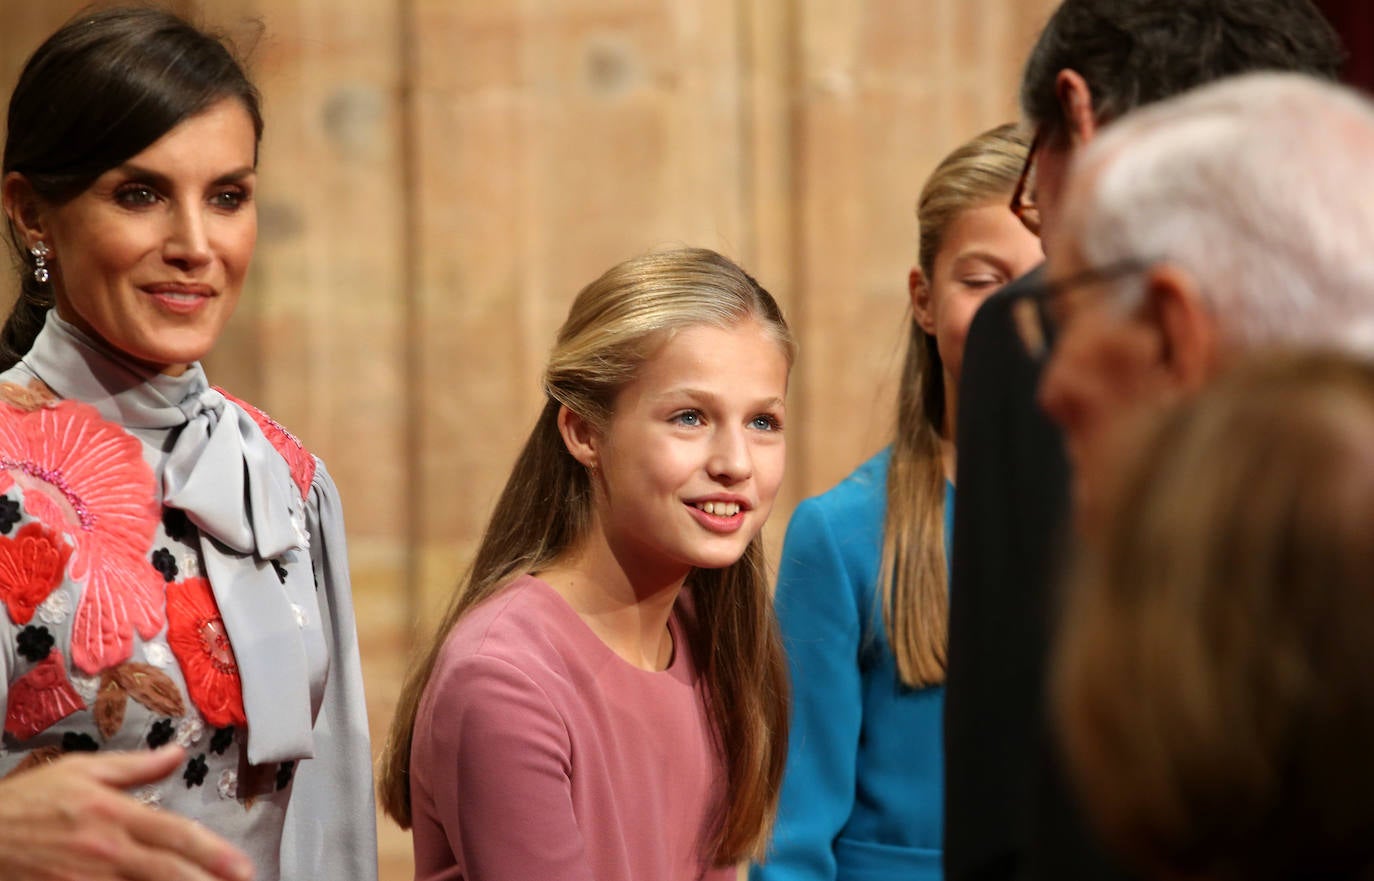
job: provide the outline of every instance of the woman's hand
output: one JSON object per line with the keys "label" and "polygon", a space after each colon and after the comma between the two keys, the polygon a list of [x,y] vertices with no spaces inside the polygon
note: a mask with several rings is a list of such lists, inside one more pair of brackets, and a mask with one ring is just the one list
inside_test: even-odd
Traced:
{"label": "woman's hand", "polygon": [[67,755],[45,766],[27,770],[0,781],[0,877],[14,881],[101,881],[108,879],[136,879],[144,881],[250,881],[254,870],[248,858],[221,838],[190,819],[146,806],[119,790],[162,780],[185,760],[181,748],[171,745],[152,752]]}

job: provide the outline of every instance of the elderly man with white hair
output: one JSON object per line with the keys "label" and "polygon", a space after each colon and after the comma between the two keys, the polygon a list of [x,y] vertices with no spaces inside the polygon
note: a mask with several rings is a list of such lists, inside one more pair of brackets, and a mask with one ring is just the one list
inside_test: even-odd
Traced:
{"label": "elderly man with white hair", "polygon": [[1090,526],[1137,419],[1206,384],[1240,352],[1266,346],[1321,347],[1357,353],[1374,350],[1374,104],[1349,89],[1297,74],[1253,74],[1212,84],[1131,114],[1101,134],[1076,158],[1066,187],[1059,233],[1047,242],[1048,269],[1043,291],[1019,304],[1018,331],[1033,354],[1055,342],[1040,388],[1040,403],[1064,432],[1073,469],[1076,520]]}

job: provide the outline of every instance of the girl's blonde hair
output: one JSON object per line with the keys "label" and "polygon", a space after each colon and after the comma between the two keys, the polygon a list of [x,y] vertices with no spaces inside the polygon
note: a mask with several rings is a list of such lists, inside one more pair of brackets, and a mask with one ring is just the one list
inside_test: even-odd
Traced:
{"label": "girl's blonde hair", "polygon": [[1374,364],[1331,354],[1275,355],[1236,370],[1167,415],[1140,441],[1140,451],[1109,495],[1105,520],[1082,556],[1068,591],[1051,674],[1052,707],[1070,769],[1100,827],[1116,848],[1162,876],[1218,879],[1367,878],[1374,861],[1374,814],[1368,803],[1374,784],[1374,675]]}
{"label": "girl's blonde hair", "polygon": [[[944,425],[945,397],[942,361],[934,337],[924,331],[913,316],[909,323],[907,348],[897,400],[897,417],[887,481],[887,503],[880,571],[879,597],[886,633],[902,683],[913,688],[940,684],[944,681],[947,651],[948,583],[944,535],[945,479],[941,454],[941,435],[954,427]],[[1006,124],[979,135],[947,156],[930,175],[918,199],[919,265],[929,285],[933,280],[936,260],[951,225],[962,213],[1010,197],[1027,156],[1028,141],[1015,125]]]}
{"label": "girl's blonde hair", "polygon": [[[411,825],[410,752],[418,705],[446,637],[463,615],[521,574],[541,570],[584,540],[592,525],[592,489],[588,473],[565,448],[556,420],[563,405],[602,431],[609,425],[616,395],[674,332],[695,325],[730,327],[748,319],[758,322],[775,336],[790,365],[796,353],[793,338],[774,299],[736,264],[708,249],[681,249],[651,253],[616,265],[579,292],[558,335],[543,378],[548,400],[507,481],[472,563],[430,643],[408,673],[379,766],[379,789],[383,809],[403,827]],[[721,864],[755,856],[762,851],[776,809],[787,740],[787,684],[784,658],[773,613],[761,539],[755,536],[738,562],[721,570],[695,570],[686,582],[691,599],[685,624],[690,650],[704,677],[708,713],[726,772],[725,794],[707,838],[709,853]]]}

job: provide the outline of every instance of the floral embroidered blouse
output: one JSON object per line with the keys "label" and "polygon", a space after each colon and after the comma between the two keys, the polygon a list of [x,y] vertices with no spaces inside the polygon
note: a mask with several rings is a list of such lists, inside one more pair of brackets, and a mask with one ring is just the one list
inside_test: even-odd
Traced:
{"label": "floral embroidered blouse", "polygon": [[376,879],[376,841],[368,735],[338,493],[324,466],[267,415],[209,386],[198,363],[178,377],[153,374],[51,314],[29,354],[0,378],[0,673],[4,718],[0,775],[12,774],[75,750],[147,750],[175,740],[189,757],[180,773],[133,793],[143,802],[195,818],[243,849],[254,861],[260,881],[288,878]]}

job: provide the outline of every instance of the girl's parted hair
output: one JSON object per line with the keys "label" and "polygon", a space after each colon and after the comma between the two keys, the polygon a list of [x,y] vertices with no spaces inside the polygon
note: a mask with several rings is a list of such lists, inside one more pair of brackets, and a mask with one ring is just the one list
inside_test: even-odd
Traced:
{"label": "girl's parted hair", "polygon": [[[587,470],[567,451],[556,423],[563,405],[601,429],[608,426],[616,395],[673,332],[697,325],[728,327],[753,319],[774,334],[790,365],[796,352],[792,336],[774,299],[738,266],[720,255],[702,248],[654,252],[616,265],[578,293],[553,349],[543,379],[548,398],[500,496],[473,561],[431,641],[408,674],[380,763],[379,788],[383,809],[405,828],[411,824],[409,769],[414,726],[420,700],[448,634],[464,614],[523,573],[541,570],[584,540],[592,524],[592,491]],[[721,864],[761,854],[775,813],[786,753],[787,687],[785,662],[773,614],[761,539],[756,536],[738,562],[721,570],[695,570],[688,578],[690,617],[685,621],[690,649],[705,679],[708,709],[715,739],[726,768],[725,794],[709,834],[708,853]]]}
{"label": "girl's parted hair", "polygon": [[[898,392],[896,425],[887,480],[887,501],[878,593],[887,636],[902,683],[910,687],[936,686],[945,680],[948,628],[948,581],[944,537],[944,479],[940,436],[954,427],[944,425],[945,406],[944,369],[935,338],[922,329],[913,316],[909,323],[907,349]],[[1010,198],[1029,150],[1026,137],[1015,125],[1005,124],[980,135],[950,153],[929,176],[918,199],[919,246],[918,263],[929,284],[933,280],[936,260],[952,223],[965,211]]]}

